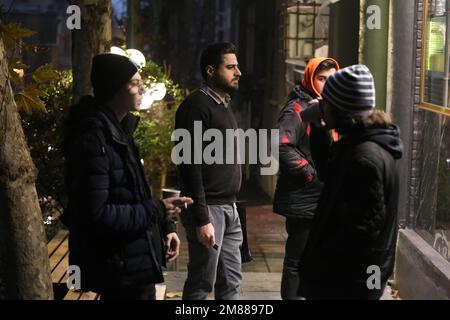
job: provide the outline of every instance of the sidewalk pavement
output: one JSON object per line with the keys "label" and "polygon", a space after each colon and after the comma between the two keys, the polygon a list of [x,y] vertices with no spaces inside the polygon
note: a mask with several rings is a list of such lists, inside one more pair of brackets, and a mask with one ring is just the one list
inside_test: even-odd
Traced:
{"label": "sidewalk pavement", "polygon": [[[249,203],[247,210],[247,232],[249,248],[253,259],[251,262],[243,264],[243,279],[240,298],[242,300],[281,300],[280,291],[281,277],[287,234],[285,230],[285,218],[272,212],[272,205],[264,204],[253,204]],[[178,230],[181,242],[180,255],[176,261],[168,265],[165,275],[167,290],[166,299],[171,300],[180,300],[182,290],[186,276],[188,257],[187,242],[185,237],[184,228],[178,223]],[[383,295],[382,300],[393,300],[389,286]],[[209,299],[213,299],[213,294],[211,294]]]}

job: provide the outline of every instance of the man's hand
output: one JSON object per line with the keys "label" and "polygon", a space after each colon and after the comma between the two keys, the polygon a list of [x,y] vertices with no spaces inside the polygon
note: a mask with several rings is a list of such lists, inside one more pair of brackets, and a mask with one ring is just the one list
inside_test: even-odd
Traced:
{"label": "man's hand", "polygon": [[322,100],[321,98],[317,98],[309,101],[308,104],[309,106],[305,110],[301,112],[301,116],[304,121],[313,123],[316,127],[324,127],[325,125],[323,118],[323,115],[320,104]]}
{"label": "man's hand", "polygon": [[166,249],[167,247],[166,257],[167,261],[171,262],[177,258],[179,254],[180,241],[178,235],[174,232],[166,235],[165,241]]}
{"label": "man's hand", "polygon": [[187,197],[171,197],[162,200],[165,206],[167,216],[170,218],[176,217],[180,214],[181,210],[180,207],[190,205],[194,202],[191,198]]}
{"label": "man's hand", "polygon": [[215,243],[215,231],[213,225],[210,223],[206,224],[206,225],[199,227],[196,228],[197,236],[198,239],[200,243],[201,243],[208,248],[212,248]]}

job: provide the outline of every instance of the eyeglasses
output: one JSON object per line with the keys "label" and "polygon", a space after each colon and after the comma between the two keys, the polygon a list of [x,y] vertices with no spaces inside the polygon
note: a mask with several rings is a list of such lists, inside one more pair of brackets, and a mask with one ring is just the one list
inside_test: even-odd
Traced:
{"label": "eyeglasses", "polygon": [[131,80],[130,83],[132,86],[144,87],[144,82],[142,80],[134,79],[136,80]]}
{"label": "eyeglasses", "polygon": [[146,90],[144,86],[144,82],[142,80],[134,79],[136,80],[131,80],[130,83],[133,87],[138,87],[140,92],[141,90],[144,94]]}

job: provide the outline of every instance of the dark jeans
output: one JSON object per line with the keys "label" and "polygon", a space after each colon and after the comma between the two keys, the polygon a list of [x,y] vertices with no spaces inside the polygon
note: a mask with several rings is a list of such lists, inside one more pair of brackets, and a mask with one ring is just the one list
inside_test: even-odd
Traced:
{"label": "dark jeans", "polygon": [[300,261],[301,256],[305,248],[309,233],[311,228],[312,220],[290,218],[286,218],[286,228],[288,235],[285,250],[285,254],[281,286],[281,296],[283,300],[298,300],[302,299],[297,293],[299,286],[299,270],[301,262]]}
{"label": "dark jeans", "polygon": [[103,300],[156,300],[156,290],[154,284],[150,284],[141,287],[126,289],[127,290],[120,289],[109,291],[102,292],[100,299]]}

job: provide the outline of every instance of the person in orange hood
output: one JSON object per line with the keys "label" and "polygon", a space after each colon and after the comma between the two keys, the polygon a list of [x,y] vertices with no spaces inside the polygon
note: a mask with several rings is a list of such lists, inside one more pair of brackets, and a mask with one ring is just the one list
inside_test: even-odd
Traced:
{"label": "person in orange hood", "polygon": [[[298,275],[301,264],[300,258],[303,252],[309,233],[312,221],[322,188],[328,154],[328,150],[333,138],[331,131],[320,126],[320,121],[317,115],[318,103],[327,78],[339,69],[339,65],[333,58],[321,58],[310,59],[306,67],[303,81],[292,90],[285,105],[281,111],[278,122],[280,139],[279,152],[280,170],[275,193],[273,206],[274,212],[286,217],[286,229],[288,236],[286,244],[281,287],[281,297],[285,300],[291,300],[302,299],[297,295],[300,280]],[[313,117],[309,114],[317,114]]]}

